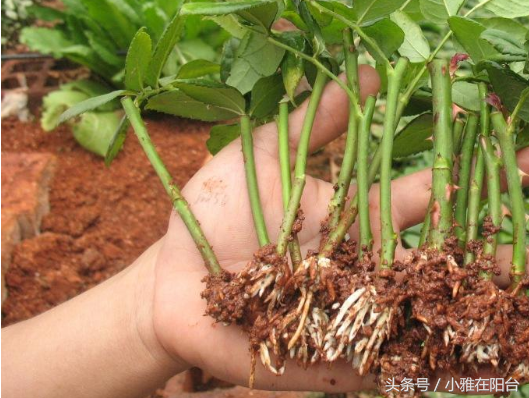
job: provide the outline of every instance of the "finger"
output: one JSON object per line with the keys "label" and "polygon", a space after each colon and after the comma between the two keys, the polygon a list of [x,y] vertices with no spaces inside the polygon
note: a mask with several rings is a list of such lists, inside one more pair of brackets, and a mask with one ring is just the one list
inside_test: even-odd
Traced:
{"label": "finger", "polygon": [[[349,102],[347,94],[336,82],[332,81],[327,84],[323,94],[316,115],[309,145],[309,150],[313,151],[335,139],[346,130],[349,116]],[[380,79],[377,71],[369,65],[360,65],[359,70],[360,95],[362,103],[370,95],[376,95],[380,86]],[[272,156],[277,154],[277,133],[275,123],[268,123],[255,131],[255,146]],[[289,131],[290,145],[294,152],[297,147],[308,105],[310,99],[307,100],[292,112],[289,118]],[[345,80],[344,75],[340,75],[341,80]]]}
{"label": "finger", "polygon": [[[496,255],[496,259],[501,271],[500,275],[494,276],[493,280],[496,284],[502,288],[506,288],[510,285],[511,281],[510,276],[512,256],[513,249],[512,245],[499,245],[497,249]],[[529,272],[529,257],[528,255],[526,266],[526,272]],[[529,255],[529,246],[527,249]]]}
{"label": "finger", "polygon": [[[394,181],[392,187],[392,204],[395,220],[401,230],[405,229],[423,222],[425,217],[431,193],[431,180],[432,176],[431,169],[426,169],[419,172],[406,176],[400,178]],[[529,148],[525,148],[517,153],[518,166],[523,173],[529,173]],[[521,183],[525,186],[529,186],[529,177],[524,177]],[[505,182],[501,187],[505,191],[507,187]]]}

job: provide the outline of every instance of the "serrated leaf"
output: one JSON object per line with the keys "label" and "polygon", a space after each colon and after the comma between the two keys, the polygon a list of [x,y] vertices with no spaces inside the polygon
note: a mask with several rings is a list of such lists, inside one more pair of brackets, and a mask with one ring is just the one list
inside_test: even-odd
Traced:
{"label": "serrated leaf", "polygon": [[141,91],[144,87],[145,78],[152,55],[152,42],[150,36],[145,30],[145,28],[140,28],[134,37],[127,52],[125,67],[125,87],[130,90],[137,91]]}
{"label": "serrated leaf", "polygon": [[206,141],[206,145],[209,151],[214,156],[230,143],[240,136],[240,124],[228,124],[230,125],[220,124],[212,127],[210,131],[210,138]]}
{"label": "serrated leaf", "polygon": [[518,61],[524,61],[527,56],[527,53],[521,42],[520,42],[509,33],[501,30],[495,29],[487,29],[482,32],[480,37],[490,43],[495,49],[503,54],[506,54],[519,57]]}
{"label": "serrated leaf", "polygon": [[125,90],[116,90],[116,91],[96,97],[88,99],[73,106],[66,111],[59,117],[58,124],[60,124],[72,118],[80,115],[88,111],[94,110],[103,105],[115,99],[120,96],[124,95],[128,92]]}
{"label": "serrated leaf", "polygon": [[479,23],[464,17],[454,16],[449,18],[449,25],[456,38],[475,63],[488,59],[498,54],[492,45],[480,37],[482,33],[486,28]]}
{"label": "serrated leaf", "polygon": [[220,71],[220,75],[221,81],[225,83],[229,77],[233,63],[235,59],[237,51],[241,41],[234,37],[229,40],[224,44],[221,56],[221,60],[220,64],[221,66]]}
{"label": "serrated leaf", "polygon": [[391,20],[398,25],[400,29],[404,32],[404,40],[399,49],[401,56],[407,57],[410,61],[412,63],[424,62],[430,55],[430,47],[419,25],[408,16],[405,12],[399,11],[395,11],[391,16]]}
{"label": "serrated leaf", "polygon": [[463,81],[456,81],[452,86],[452,101],[462,108],[466,110],[475,111],[480,112],[480,102],[479,91],[477,86],[478,85]]}
{"label": "serrated leaf", "polygon": [[[333,16],[323,12],[314,6],[311,2],[307,2],[308,8],[312,16],[321,28],[328,26],[333,20]],[[324,7],[329,7],[332,11],[334,7],[332,3],[328,2],[321,1],[317,1],[317,3]]]}
{"label": "serrated leaf", "polygon": [[[388,58],[396,51],[400,48],[404,41],[404,32],[399,26],[388,18],[385,18],[365,28],[364,27],[364,32],[374,40],[387,58]],[[364,42],[363,44],[376,61],[382,63],[386,60],[381,58],[377,52],[373,50],[367,42]]]}
{"label": "serrated leaf", "polygon": [[156,46],[151,60],[148,67],[145,80],[146,84],[152,87],[156,87],[162,70],[169,54],[170,54],[179,38],[184,25],[184,18],[180,17],[178,11],[169,24],[168,24]]}
{"label": "serrated leaf", "polygon": [[254,118],[261,119],[268,116],[278,109],[278,105],[284,94],[285,90],[281,76],[279,74],[260,79],[255,85],[251,93],[251,97],[249,113]]}
{"label": "serrated leaf", "polygon": [[365,24],[382,18],[391,14],[402,6],[405,2],[405,0],[358,0],[354,2],[354,9],[357,16],[357,24]]}
{"label": "serrated leaf", "polygon": [[125,141],[127,132],[130,125],[130,123],[126,115],[124,115],[121,120],[114,133],[105,154],[105,164],[108,168],[121,149]]}
{"label": "serrated leaf", "polygon": [[206,18],[213,21],[221,27],[226,30],[229,34],[235,38],[240,39],[243,37],[246,32],[246,28],[242,26],[234,15],[222,15],[218,16],[211,16]]}
{"label": "serrated leaf", "polygon": [[393,158],[401,158],[413,155],[432,148],[434,143],[429,139],[433,133],[433,118],[432,114],[428,113],[419,116],[414,119],[403,128],[395,137],[393,149]]}
{"label": "serrated leaf", "polygon": [[516,20],[506,18],[498,17],[493,17],[491,18],[474,18],[474,20],[482,24],[487,29],[497,29],[509,34],[513,39],[518,41],[525,42],[525,37],[528,33],[529,29]]}
{"label": "serrated leaf", "polygon": [[[513,111],[517,104],[523,91],[529,87],[529,81],[507,68],[493,62],[487,62],[485,66],[495,93],[499,96],[504,106],[511,112]],[[529,123],[529,103],[527,100],[519,112],[518,116],[525,121]]]}
{"label": "serrated leaf", "polygon": [[[295,91],[304,75],[305,70],[304,65],[304,60],[294,54],[287,52],[281,64],[281,73],[285,89],[290,99],[293,100],[295,96]],[[299,32],[285,32],[280,36],[280,40],[299,51],[304,52],[306,45],[306,41],[303,35]]]}
{"label": "serrated leaf", "polygon": [[191,79],[208,75],[215,74],[220,72],[220,65],[216,63],[207,60],[197,59],[198,60],[193,60],[183,65],[179,70],[177,74],[176,78],[181,79]]}
{"label": "serrated leaf", "polygon": [[179,90],[172,90],[157,95],[150,98],[145,108],[149,110],[153,110],[173,115],[192,119],[212,122],[215,121],[230,120],[240,115],[229,109],[218,107],[201,102],[187,95],[183,92]]}
{"label": "serrated leaf", "polygon": [[90,31],[86,31],[85,34],[91,47],[103,61],[110,65],[117,67],[117,68],[122,67],[123,63],[123,59],[116,54],[116,49],[109,40],[104,37],[97,36],[97,35]]}
{"label": "serrated leaf", "polygon": [[529,2],[526,0],[492,0],[485,5],[485,8],[492,12],[496,15],[500,17],[511,18],[517,18],[529,16]]}
{"label": "serrated leaf", "polygon": [[457,13],[463,4],[465,0],[420,0],[420,9],[423,16],[428,20],[434,23],[439,24],[446,24],[449,17],[457,14]]}
{"label": "serrated leaf", "polygon": [[39,52],[42,54],[50,54],[57,58],[62,57],[62,49],[72,46],[74,44],[66,38],[63,32],[53,29],[38,27],[29,27],[22,29],[20,36],[20,42],[26,45],[33,51]]}
{"label": "serrated leaf", "polygon": [[251,23],[262,27],[264,31],[268,31],[273,23],[276,19],[278,15],[282,12],[283,7],[279,8],[280,4],[282,6],[283,2],[273,1],[261,1],[261,5],[240,11],[236,13],[246,21]]}
{"label": "serrated leaf", "polygon": [[221,109],[225,109],[242,116],[245,112],[245,99],[235,88],[217,83],[196,80],[192,82],[177,82],[172,84],[190,97],[205,104],[215,106]]}
{"label": "serrated leaf", "polygon": [[115,131],[119,124],[119,119],[114,112],[87,112],[81,116],[80,121],[72,126],[73,135],[77,142],[86,149],[100,156],[104,157]]}
{"label": "serrated leaf", "polygon": [[226,81],[227,84],[237,88],[243,95],[250,91],[258,80],[263,77],[269,76],[275,73],[283,57],[285,51],[277,47],[268,41],[266,36],[258,33],[249,31],[244,37],[237,49],[235,57],[231,66],[230,75]]}

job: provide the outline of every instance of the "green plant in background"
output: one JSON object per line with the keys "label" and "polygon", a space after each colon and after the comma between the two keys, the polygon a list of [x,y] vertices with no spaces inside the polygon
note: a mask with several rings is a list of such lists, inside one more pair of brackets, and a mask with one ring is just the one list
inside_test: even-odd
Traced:
{"label": "green plant in background", "polygon": [[[95,1],[81,0],[64,0],[64,10],[34,5],[26,9],[26,13],[36,19],[50,23],[54,27],[26,27],[20,31],[20,41],[31,50],[50,55],[56,58],[65,58],[88,68],[92,73],[92,80],[63,85],[58,91],[53,92],[43,99],[42,127],[46,132],[54,129],[60,114],[69,107],[90,97],[124,87],[126,51],[138,29],[143,26],[155,44],[160,39],[165,27],[181,5],[181,1],[156,0],[152,1],[99,0]],[[180,27],[182,38],[170,51],[166,61],[162,67],[162,76],[168,76],[176,74],[181,66],[194,59],[213,61],[218,60],[218,54],[228,34],[214,22],[194,17],[189,19]],[[112,132],[119,123],[119,117],[111,112],[119,108],[119,102],[115,101],[83,116],[80,122],[73,122],[74,136],[83,147],[103,157]]]}
{"label": "green plant in background", "polygon": [[[135,31],[124,63],[123,88],[79,102],[59,117],[61,123],[120,100],[125,113],[106,148],[105,159],[108,166],[120,150],[131,126],[182,220],[188,228],[210,274],[204,294],[210,316],[225,323],[236,322],[252,334],[256,316],[269,320],[269,330],[259,330],[258,341],[252,340],[252,351],[269,371],[282,375],[288,357],[295,357],[302,366],[345,358],[360,375],[374,372],[382,383],[386,378],[401,374],[401,355],[409,355],[409,376],[428,377],[441,364],[454,371],[489,364],[501,375],[514,377],[525,383],[529,380],[528,348],[523,336],[528,315],[523,308],[526,302],[526,199],[522,190],[514,150],[527,145],[529,120],[528,29],[511,18],[529,16],[529,5],[521,0],[484,0],[480,2],[421,0],[357,0],[352,7],[338,1],[313,1],[248,0],[225,2],[191,2],[180,5],[158,40],[148,26]],[[148,110],[209,122],[222,122],[211,130],[208,148],[215,154],[239,135],[257,241],[262,248],[271,244],[261,205],[252,142],[253,127],[277,119],[284,215],[275,249],[278,260],[271,265],[257,256],[240,274],[231,275],[223,271],[196,218],[172,179],[149,136],[141,113]],[[309,143],[324,87],[332,79],[349,98],[349,119],[343,164],[329,208],[329,214],[318,252],[302,259],[294,228],[305,184]],[[429,209],[421,230],[415,232],[415,254],[402,263],[394,261],[397,239],[392,216],[391,181],[404,168],[432,166],[432,191]],[[190,21],[198,18],[220,25],[230,35],[217,62],[205,56],[190,60],[179,44]],[[510,288],[502,291],[490,281],[503,225],[502,204],[510,208],[513,251]],[[292,176],[288,151],[288,112],[308,94],[295,95],[303,76],[311,86]],[[371,96],[362,105],[359,94],[358,63],[363,60],[374,65],[382,76],[381,112],[375,113],[377,98]],[[368,196],[372,183],[379,178],[381,248],[378,271],[373,271],[373,243]],[[489,329],[491,316],[469,317],[468,305],[485,312],[500,306],[509,320],[499,329]],[[359,259],[346,264],[340,255],[352,249],[346,233],[359,216]],[[272,26],[282,16],[299,28],[292,32],[278,32]],[[500,169],[509,175],[508,191],[501,196],[499,182]],[[349,200],[346,195],[356,170],[358,193]],[[174,56],[182,63],[167,76],[167,60]],[[394,279],[394,267],[407,271],[403,284]],[[227,288],[244,309],[223,300]],[[480,199],[485,178],[489,186],[486,200]],[[453,105],[463,109],[453,121]],[[346,82],[337,76],[345,69]],[[456,164],[461,168],[458,175],[452,174]],[[516,345],[522,354],[512,354]]]}
{"label": "green plant in background", "polygon": [[32,0],[2,0],[1,5],[2,28],[1,33],[1,38],[2,48],[12,46],[16,43],[17,34],[23,27],[28,25],[32,21],[30,9],[38,2]]}

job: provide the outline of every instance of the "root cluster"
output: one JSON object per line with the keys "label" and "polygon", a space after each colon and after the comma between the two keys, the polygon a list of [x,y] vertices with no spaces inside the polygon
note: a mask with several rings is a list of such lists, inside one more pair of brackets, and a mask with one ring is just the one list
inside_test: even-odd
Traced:
{"label": "root cluster", "polygon": [[[442,251],[427,249],[417,250],[403,262],[395,263],[392,271],[375,271],[369,255],[358,258],[354,241],[343,242],[330,258],[320,258],[312,252],[295,270],[291,270],[287,260],[277,255],[273,244],[260,249],[246,268],[237,274],[205,277],[206,287],[201,296],[207,301],[206,314],[219,322],[240,325],[249,337],[251,351],[271,373],[283,375],[288,359],[296,360],[299,366],[306,367],[319,362],[330,364],[338,360],[346,360],[359,375],[375,374],[381,387],[388,378],[399,382],[406,378],[418,379],[431,376],[438,370],[455,374],[474,374],[485,366],[493,369],[499,377],[512,377],[522,384],[529,381],[529,297],[500,289],[491,281],[479,276],[483,269],[490,270],[491,260],[478,255],[478,260],[467,268],[462,268],[463,256],[455,240],[448,239]],[[519,288],[529,285],[526,279]]]}

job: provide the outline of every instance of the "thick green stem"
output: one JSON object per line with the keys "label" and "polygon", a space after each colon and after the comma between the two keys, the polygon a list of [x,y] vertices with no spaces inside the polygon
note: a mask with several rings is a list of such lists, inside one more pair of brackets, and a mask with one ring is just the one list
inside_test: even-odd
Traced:
{"label": "thick green stem", "polygon": [[405,58],[400,58],[394,70],[388,70],[388,89],[382,139],[381,141],[382,157],[380,175],[380,206],[381,240],[381,246],[380,267],[383,269],[391,268],[394,259],[394,255],[397,242],[397,236],[393,228],[391,204],[391,180],[393,143],[395,130],[395,125],[397,106],[403,77],[408,65],[408,60]]}
{"label": "thick green stem", "polygon": [[454,187],[452,182],[453,154],[452,108],[451,85],[448,60],[435,60],[429,65],[432,85],[433,99],[434,131],[433,135],[434,141],[434,162],[432,174],[432,190],[433,204],[431,212],[431,222],[429,240],[430,246],[437,249],[442,249],[446,238],[451,234],[453,225],[452,200],[452,194]]}
{"label": "thick green stem", "polygon": [[241,139],[247,187],[254,224],[260,247],[270,244],[260,198],[253,147],[252,124],[249,116],[241,116],[240,122],[241,130]]}
{"label": "thick green stem", "polygon": [[[488,235],[485,239],[483,253],[488,261],[496,256],[498,236],[497,232],[501,229],[502,215],[501,190],[500,185],[500,175],[501,161],[497,155],[490,138],[491,137],[483,136],[480,138],[481,150],[484,157],[487,176],[487,184],[488,206],[489,215],[493,230],[487,231]],[[489,280],[492,276],[491,272],[485,272],[481,276]]]}
{"label": "thick green stem", "polygon": [[458,188],[456,195],[455,218],[456,224],[455,229],[455,233],[458,239],[460,247],[464,247],[466,241],[465,234],[465,230],[467,213],[467,209],[472,162],[477,132],[478,118],[476,114],[470,114],[467,121],[461,151],[459,170]]}
{"label": "thick green stem", "polygon": [[[464,243],[465,251],[464,265],[469,264],[475,260],[475,256],[473,252],[468,249],[468,243],[477,239],[478,231],[478,224],[485,165],[483,154],[479,146],[476,151],[476,159],[474,169],[474,173],[470,181],[469,186],[466,226],[466,231]],[[486,101],[487,93],[487,87],[485,83],[480,83],[478,86],[480,101],[480,136],[489,136],[490,130],[490,108]]]}
{"label": "thick green stem", "polygon": [[172,202],[174,208],[180,216],[190,233],[198,249],[204,260],[205,265],[210,273],[214,275],[219,275],[222,271],[217,259],[198,222],[191,210],[188,203],[182,195],[178,187],[173,183],[173,179],[164,164],[151,140],[138,108],[130,97],[123,97],[122,104],[126,114],[144,151],[155,170]]}
{"label": "thick green stem", "polygon": [[527,242],[525,230],[525,213],[524,198],[522,188],[520,172],[517,163],[514,141],[514,129],[516,121],[511,115],[510,125],[507,124],[502,114],[498,112],[491,113],[491,120],[501,148],[503,164],[507,179],[508,191],[510,200],[513,226],[513,239],[512,276],[512,287],[515,288],[525,274]]}
{"label": "thick green stem", "polygon": [[[289,119],[288,102],[281,102],[279,106],[278,131],[279,146],[279,158],[282,187],[282,195],[284,211],[287,212],[291,194],[291,181],[290,158],[289,133]],[[292,242],[289,243],[289,251],[294,269],[302,260],[299,242],[297,236],[293,234]]]}
{"label": "thick green stem", "polygon": [[459,156],[461,150],[462,142],[462,138],[465,126],[465,123],[460,119],[456,119],[453,125],[453,132],[454,152],[454,156]]}
{"label": "thick green stem", "polygon": [[369,199],[369,191],[370,185],[368,173],[369,166],[368,160],[370,133],[370,128],[376,102],[376,97],[370,95],[365,102],[364,116],[361,120],[359,135],[358,146],[357,187],[358,206],[359,216],[360,246],[360,256],[365,250],[370,251],[372,247],[372,235],[370,222]]}
{"label": "thick green stem", "polygon": [[[332,229],[339,221],[350,185],[357,154],[358,121],[359,117],[356,112],[356,108],[350,103],[349,117],[344,156],[336,186],[336,190],[330,202],[329,209],[329,227]],[[358,78],[358,54],[354,46],[353,38],[350,29],[344,30],[344,50],[346,73],[348,84],[353,93],[358,97],[359,89]]]}
{"label": "thick green stem", "polygon": [[309,102],[302,127],[297,151],[294,175],[294,183],[290,200],[280,231],[278,239],[277,248],[278,254],[283,255],[285,254],[288,241],[292,231],[292,227],[296,217],[305,183],[305,173],[311,134],[317,112],[327,80],[326,75],[322,70],[318,71]]}

